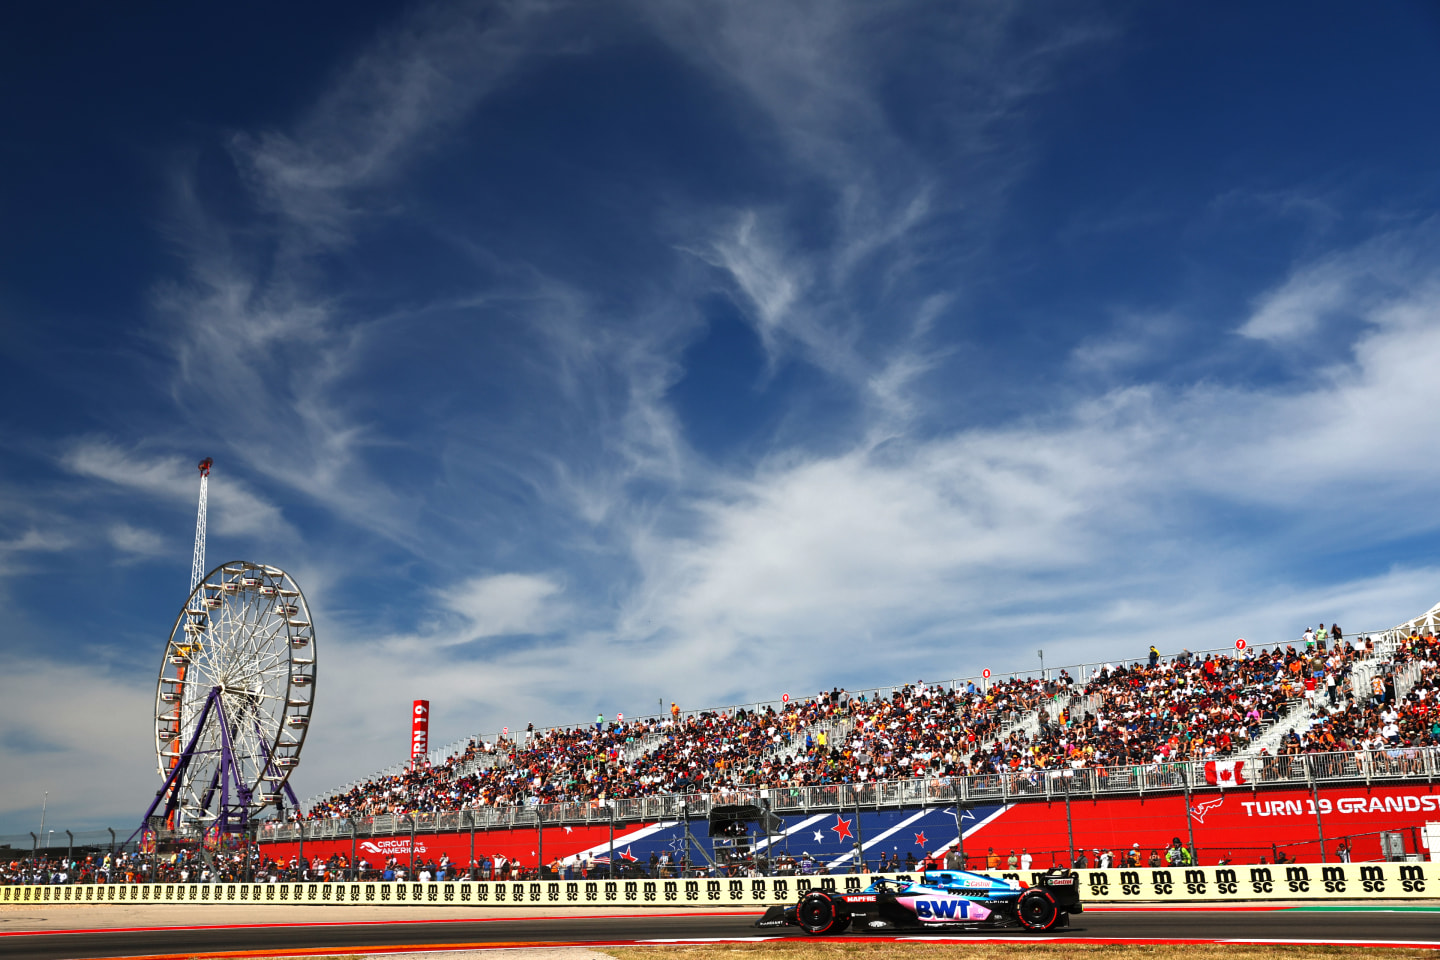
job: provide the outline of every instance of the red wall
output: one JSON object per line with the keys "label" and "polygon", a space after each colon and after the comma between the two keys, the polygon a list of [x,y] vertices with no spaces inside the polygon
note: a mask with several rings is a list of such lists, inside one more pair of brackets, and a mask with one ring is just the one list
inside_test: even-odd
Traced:
{"label": "red wall", "polygon": [[[539,849],[537,830],[532,829],[476,831],[474,838],[475,858],[479,860],[499,855],[528,867],[536,866]],[[544,835],[544,854],[546,862],[609,843],[609,826],[552,827],[546,828]],[[471,835],[467,832],[455,834],[416,834],[414,851],[417,860],[439,860],[443,853],[462,866],[470,863]],[[406,834],[387,837],[360,837],[356,843],[357,858],[366,860],[374,867],[381,867],[389,857],[395,857],[404,865],[411,861],[411,837]],[[348,838],[335,840],[307,840],[303,847],[307,859],[339,853],[349,859],[353,842]],[[299,845],[293,842],[261,844],[264,855],[279,861],[298,855]],[[621,837],[636,830],[636,825],[616,829],[617,845],[624,846]]]}
{"label": "red wall", "polygon": [[[1251,791],[1239,788],[1222,792],[1196,793],[1192,798],[1190,820],[1202,864],[1213,864],[1222,857],[1243,864],[1272,859],[1277,844],[1290,859],[1319,862],[1316,813],[1308,790]],[[1407,851],[1425,853],[1422,826],[1428,821],[1440,821],[1440,790],[1419,781],[1418,783],[1324,788],[1319,795],[1327,858],[1333,860],[1338,839],[1349,836],[1355,861],[1380,859],[1379,830],[1403,832]],[[1144,857],[1153,849],[1164,850],[1174,836],[1189,844],[1184,795],[1170,794],[1147,798],[1072,799],[1071,812],[1076,847],[1110,849],[1118,855],[1138,842]],[[976,867],[991,846],[1004,858],[1012,850],[1028,849],[1039,868],[1067,862],[1067,820],[1064,800],[1015,804],[1003,809],[981,807],[973,811],[983,822],[966,824],[965,852]],[[535,829],[476,831],[475,857],[500,855],[529,867],[536,865],[539,848]],[[609,841],[609,826],[547,827],[543,846],[546,861],[604,847]],[[463,866],[470,860],[470,834],[417,834],[416,858],[437,859],[444,853]],[[390,855],[407,864],[411,856],[409,835],[359,840],[359,856],[380,867]],[[635,843],[637,851],[664,842],[650,825],[634,825],[616,830],[617,850]],[[350,839],[306,842],[306,856],[350,855]],[[296,843],[263,844],[266,855],[287,860],[299,851]],[[915,811],[895,811],[896,823]]]}
{"label": "red wall", "polygon": [[[1316,811],[1308,790],[1252,791],[1241,789],[1193,795],[1191,805],[1194,841],[1207,865],[1232,852],[1234,863],[1257,863],[1260,857],[1273,858],[1273,845],[1280,845],[1288,858],[1320,861]],[[1327,840],[1326,855],[1332,861],[1339,837],[1350,836],[1355,860],[1381,858],[1379,830],[1402,830],[1408,850],[1423,852],[1423,832],[1418,828],[1428,821],[1440,821],[1440,791],[1424,783],[1410,785],[1337,787],[1320,791],[1320,819]],[[1137,842],[1146,857],[1152,848],[1163,850],[1176,835],[1189,844],[1183,795],[1169,794],[1153,798],[1114,798],[1071,800],[1075,843],[1091,857],[1093,848],[1112,849],[1117,856]],[[1065,805],[1063,801],[1015,805],[966,839],[966,853],[972,857],[985,854],[992,845],[1001,855],[1028,847],[1039,865],[1048,866],[1051,851],[1059,861],[1068,845]]]}

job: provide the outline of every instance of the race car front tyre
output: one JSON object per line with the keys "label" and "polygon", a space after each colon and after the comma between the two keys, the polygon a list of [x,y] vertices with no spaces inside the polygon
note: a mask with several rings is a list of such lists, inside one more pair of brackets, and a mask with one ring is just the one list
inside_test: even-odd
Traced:
{"label": "race car front tyre", "polygon": [[1055,927],[1060,919],[1061,913],[1054,897],[1044,889],[1032,888],[1027,890],[1020,896],[1017,912],[1021,924],[1027,929],[1033,931],[1046,931]]}
{"label": "race car front tyre", "polygon": [[796,923],[810,935],[839,934],[849,927],[851,919],[848,906],[822,891],[811,891],[804,896],[796,907]]}

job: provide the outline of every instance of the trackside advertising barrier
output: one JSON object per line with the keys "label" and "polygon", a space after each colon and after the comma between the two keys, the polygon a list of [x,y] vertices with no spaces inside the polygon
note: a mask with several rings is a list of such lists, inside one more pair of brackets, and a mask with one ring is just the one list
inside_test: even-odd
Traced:
{"label": "trackside advertising barrier", "polygon": [[[0,903],[182,903],[273,904],[555,907],[754,907],[795,902],[812,888],[857,893],[877,877],[919,879],[913,874],[796,877],[505,881],[373,882],[181,883],[0,886]],[[1091,870],[1078,870],[1083,903],[1198,902],[1285,900],[1433,899],[1440,895],[1440,863],[1393,863],[1361,864],[1291,864]],[[996,874],[1016,880],[1019,873]]]}

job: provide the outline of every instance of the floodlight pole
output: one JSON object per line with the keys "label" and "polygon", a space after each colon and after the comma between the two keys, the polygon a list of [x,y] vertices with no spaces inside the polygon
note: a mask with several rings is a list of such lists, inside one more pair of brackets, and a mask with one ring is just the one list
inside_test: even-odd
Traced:
{"label": "floodlight pole", "polygon": [[1074,869],[1074,860],[1076,852],[1073,829],[1073,819],[1071,809],[1070,785],[1073,778],[1073,769],[1066,769],[1061,779],[1064,784],[1068,834],[1070,850],[1069,854],[1070,868]]}
{"label": "floodlight pole", "polygon": [[1195,845],[1193,824],[1194,819],[1191,813],[1191,773],[1193,769],[1193,762],[1186,761],[1181,764],[1182,777],[1185,787],[1185,816],[1190,844],[1191,859],[1194,864],[1198,865],[1198,857]]}

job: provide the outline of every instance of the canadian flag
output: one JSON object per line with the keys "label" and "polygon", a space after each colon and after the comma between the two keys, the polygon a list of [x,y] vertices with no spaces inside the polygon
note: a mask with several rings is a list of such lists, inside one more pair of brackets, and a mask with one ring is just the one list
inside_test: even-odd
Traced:
{"label": "canadian flag", "polygon": [[1240,785],[1247,782],[1243,774],[1244,760],[1232,760],[1228,761],[1216,761],[1206,762],[1204,770],[1207,783],[1223,787]]}

